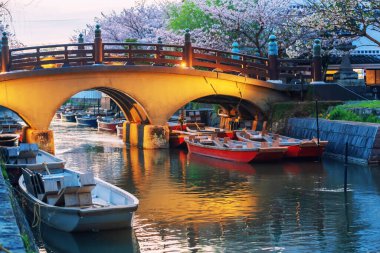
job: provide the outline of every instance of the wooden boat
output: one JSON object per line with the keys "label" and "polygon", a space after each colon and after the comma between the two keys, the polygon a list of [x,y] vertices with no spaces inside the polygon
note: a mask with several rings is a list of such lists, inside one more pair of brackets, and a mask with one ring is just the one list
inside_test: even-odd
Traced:
{"label": "wooden boat", "polygon": [[92,127],[97,127],[97,117],[93,115],[76,115],[75,117],[77,125],[87,126]]}
{"label": "wooden boat", "polygon": [[0,146],[4,146],[8,147],[17,146],[19,142],[20,135],[16,134],[1,134],[0,132]]}
{"label": "wooden boat", "polygon": [[18,132],[22,129],[22,125],[19,123],[14,119],[10,117],[4,117],[0,118],[0,129],[2,132],[3,133],[14,133]]}
{"label": "wooden boat", "polygon": [[236,141],[231,140],[228,138],[220,139],[222,138],[215,138],[211,136],[191,136],[185,138],[189,153],[193,153],[206,156],[230,161],[239,162],[266,161],[281,159],[284,155],[288,148],[282,147],[271,147],[259,143]]}
{"label": "wooden boat", "polygon": [[266,142],[270,145],[276,145],[282,147],[287,147],[287,152],[285,153],[285,157],[294,158],[309,158],[320,157],[323,153],[328,141],[318,141],[315,137],[311,140],[302,140],[288,137],[270,133],[262,135],[261,133],[254,131],[246,130],[248,131],[237,131],[236,134],[237,138],[242,141],[254,142],[257,141]]}
{"label": "wooden boat", "polygon": [[76,118],[77,114],[73,112],[62,112],[60,113],[61,117],[60,117],[63,122],[76,122]]}
{"label": "wooden boat", "polygon": [[68,232],[85,231],[95,231],[125,228],[132,227],[132,222],[134,214],[138,207],[139,202],[137,198],[131,194],[102,180],[93,177],[92,174],[86,174],[65,168],[66,169],[59,169],[40,171],[23,169],[22,175],[19,180],[19,185],[21,193],[26,200],[28,208],[38,215],[43,223],[56,229]]}
{"label": "wooden boat", "polygon": [[5,167],[11,183],[14,185],[18,183],[18,180],[22,173],[21,170],[23,168],[34,169],[38,169],[42,170],[45,169],[45,165],[49,169],[63,168],[65,164],[65,161],[46,152],[42,150],[38,149],[37,144],[32,144],[20,143],[20,146],[10,147],[0,147],[0,154],[3,158],[5,163]]}
{"label": "wooden boat", "polygon": [[117,125],[122,126],[123,122],[123,120],[111,118],[112,117],[103,117],[97,120],[98,126],[98,130],[108,131],[112,132],[116,132],[116,127]]}

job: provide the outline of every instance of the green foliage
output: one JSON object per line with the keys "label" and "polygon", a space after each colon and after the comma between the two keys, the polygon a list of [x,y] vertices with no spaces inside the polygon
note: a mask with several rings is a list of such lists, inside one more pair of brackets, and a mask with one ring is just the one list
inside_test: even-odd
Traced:
{"label": "green foliage", "polygon": [[175,31],[180,31],[184,30],[188,28],[191,30],[199,28],[206,29],[212,25],[215,21],[203,12],[195,3],[191,1],[185,0],[180,7],[173,5],[170,6],[169,11],[170,20],[169,21],[169,28]]}
{"label": "green foliage", "polygon": [[6,170],[5,163],[2,157],[0,157],[0,163],[1,171],[3,175],[4,179],[8,180],[9,178],[9,177]]}
{"label": "green foliage", "polygon": [[[347,104],[345,105],[341,105],[334,108],[324,117],[331,120],[341,120],[350,121],[361,122],[376,123],[380,123],[380,119],[376,116],[372,114],[368,115],[360,115],[353,112],[348,109],[349,108],[359,108],[355,106],[353,107],[348,107]],[[363,107],[366,108],[368,107]]]}
{"label": "green foliage", "polygon": [[354,102],[350,102],[341,106],[344,108],[372,108],[372,109],[376,108],[380,108],[380,101],[378,100],[374,100],[372,101],[366,101]]}
{"label": "green foliage", "polygon": [[126,43],[136,43],[138,40],[134,38],[128,38],[123,41]]}
{"label": "green foliage", "polygon": [[34,253],[34,250],[32,249],[32,245],[31,245],[29,237],[26,233],[22,233],[21,236],[22,240],[24,244],[25,249],[27,253]]}

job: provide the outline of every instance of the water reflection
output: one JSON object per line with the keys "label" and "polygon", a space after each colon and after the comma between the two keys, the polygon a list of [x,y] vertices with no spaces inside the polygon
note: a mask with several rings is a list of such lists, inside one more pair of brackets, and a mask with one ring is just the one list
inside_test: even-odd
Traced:
{"label": "water reflection", "polygon": [[73,253],[87,252],[96,253],[112,252],[113,253],[135,253],[139,252],[139,249],[136,237],[134,231],[130,229],[108,231],[104,231],[93,233],[69,233],[57,230],[47,226],[41,225],[41,234],[46,250],[50,252]]}
{"label": "water reflection", "polygon": [[348,193],[343,192],[344,167],[342,163],[330,160],[319,162],[280,162],[268,164],[240,164],[217,160],[196,155],[189,155],[181,150],[144,150],[133,148],[127,150],[117,137],[89,129],[54,125],[57,154],[67,160],[67,165],[76,169],[93,171],[95,175],[136,195],[141,200],[134,225],[141,252],[241,252],[261,251],[308,252],[377,251],[380,247],[377,235],[380,230],[380,169],[361,166],[349,166],[348,171]]}

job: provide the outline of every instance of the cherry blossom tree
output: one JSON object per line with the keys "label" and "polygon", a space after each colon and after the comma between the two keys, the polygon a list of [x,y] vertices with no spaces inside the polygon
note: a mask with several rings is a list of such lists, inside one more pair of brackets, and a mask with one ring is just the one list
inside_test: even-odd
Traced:
{"label": "cherry blossom tree", "polygon": [[[157,37],[157,31],[161,29],[165,26],[166,14],[163,8],[157,4],[147,4],[145,0],[137,1],[134,7],[123,9],[120,13],[113,12],[108,14],[102,13],[101,17],[95,18],[95,23],[101,25],[103,40],[108,41],[123,42],[127,40],[132,41],[144,41],[149,42],[156,41]],[[78,33],[80,32],[85,33],[85,41],[92,41],[94,37],[95,25],[88,25],[84,31],[75,31]],[[77,35],[72,37],[73,42],[77,40]]]}
{"label": "cherry blossom tree", "polygon": [[374,43],[380,46],[380,38],[374,36],[373,32],[380,34],[380,0],[306,0],[305,6],[305,10],[302,21],[302,26],[307,26],[320,32],[321,37],[326,36],[324,37],[348,38],[355,39],[359,37],[365,37]]}
{"label": "cherry blossom tree", "polygon": [[14,33],[13,33],[10,25],[12,22],[12,16],[10,12],[7,7],[7,2],[1,1],[0,4],[0,31],[5,33],[6,31],[9,42],[10,47],[13,48],[22,47],[23,45],[16,37]]}
{"label": "cherry blossom tree", "polygon": [[[236,41],[244,46],[245,51],[252,53],[256,50],[261,55],[266,55],[265,51],[268,40],[270,34],[275,33],[280,30],[284,19],[288,14],[287,9],[289,5],[289,0],[259,0],[255,1],[245,0],[217,0],[213,1],[193,0],[187,0],[178,8],[183,8],[187,7],[191,4],[196,6],[203,13],[195,12],[188,14],[188,20],[194,17],[191,15],[195,13],[203,18],[207,22],[201,22],[202,27],[194,27],[192,34],[196,44],[200,46],[215,47],[226,50],[231,48],[232,41]],[[172,23],[180,17],[174,16],[170,16]]]}

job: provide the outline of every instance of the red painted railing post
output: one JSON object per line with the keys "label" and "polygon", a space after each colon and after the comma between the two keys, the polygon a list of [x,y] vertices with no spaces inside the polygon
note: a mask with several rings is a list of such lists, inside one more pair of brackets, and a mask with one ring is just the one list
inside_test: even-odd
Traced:
{"label": "red painted railing post", "polygon": [[2,42],[1,55],[1,72],[7,72],[9,71],[10,63],[9,47],[8,43],[8,39],[6,33],[7,32],[3,32]]}
{"label": "red painted railing post", "polygon": [[96,25],[95,33],[94,46],[94,58],[95,64],[102,64],[103,62],[103,45],[101,35],[100,25]]}
{"label": "red painted railing post", "polygon": [[185,61],[187,67],[191,68],[192,67],[193,57],[193,53],[191,41],[191,36],[189,31],[191,30],[187,29],[186,30],[185,37],[184,54],[183,60]]}
{"label": "red painted railing post", "polygon": [[321,42],[319,39],[315,39],[314,41],[313,48],[313,61],[312,66],[313,82],[321,82],[322,80],[322,68],[321,49]]}
{"label": "red painted railing post", "polygon": [[275,35],[270,35],[269,39],[270,41],[268,44],[268,54],[269,74],[269,79],[272,80],[279,80],[279,76],[278,59],[278,47]]}

